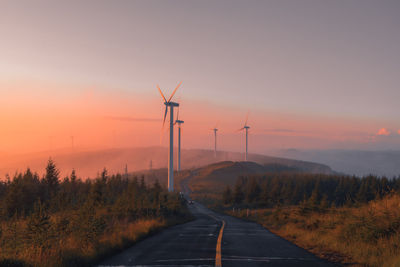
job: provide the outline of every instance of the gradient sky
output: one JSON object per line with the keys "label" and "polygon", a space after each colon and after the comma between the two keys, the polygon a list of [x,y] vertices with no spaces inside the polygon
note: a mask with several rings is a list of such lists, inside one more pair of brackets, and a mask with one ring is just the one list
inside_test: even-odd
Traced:
{"label": "gradient sky", "polygon": [[184,146],[188,148],[212,148],[212,134],[210,130],[218,121],[221,135],[220,149],[243,151],[243,135],[234,131],[243,125],[247,112],[250,111],[249,123],[251,127],[250,151],[262,153],[272,149],[292,148],[335,149],[400,149],[400,124],[399,118],[400,82],[400,1],[304,1],[97,1],[0,1],[0,152],[28,152],[66,147],[70,146],[70,136],[75,136],[76,147],[102,147],[159,145],[163,105],[156,88],[158,83],[168,96],[179,81],[184,81],[175,98],[181,101],[181,118],[186,121],[184,131]]}

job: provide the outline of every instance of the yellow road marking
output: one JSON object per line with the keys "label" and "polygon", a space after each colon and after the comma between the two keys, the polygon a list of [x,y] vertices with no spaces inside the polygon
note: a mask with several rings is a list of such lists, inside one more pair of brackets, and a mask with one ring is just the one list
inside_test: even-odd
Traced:
{"label": "yellow road marking", "polygon": [[218,221],[222,221],[222,226],[219,233],[217,241],[216,251],[215,266],[216,267],[222,267],[222,238],[225,225],[226,224],[224,220],[218,218],[211,214],[209,214],[207,215]]}
{"label": "yellow road marking", "polygon": [[220,230],[217,242],[216,250],[215,267],[222,267],[221,253],[222,239],[224,229],[225,225],[225,221],[223,219],[222,222],[222,226]]}

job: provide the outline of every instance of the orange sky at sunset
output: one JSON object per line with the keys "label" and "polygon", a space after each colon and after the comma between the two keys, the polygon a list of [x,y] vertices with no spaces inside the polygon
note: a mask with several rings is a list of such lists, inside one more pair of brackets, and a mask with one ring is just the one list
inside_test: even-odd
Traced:
{"label": "orange sky at sunset", "polygon": [[[94,86],[61,85],[35,81],[7,82],[2,81],[0,87],[9,89],[8,98],[2,98],[0,119],[3,126],[0,135],[0,144],[2,152],[17,153],[51,150],[71,147],[71,136],[74,136],[75,149],[89,149],[136,146],[160,146],[160,133],[162,122],[163,108],[162,101],[155,86],[150,84],[142,90],[150,93],[140,95],[119,89],[107,90]],[[249,120],[252,151],[260,153],[273,149],[294,148],[328,148],[332,146],[344,146],[350,143],[355,147],[376,142],[376,136],[389,136],[388,130],[378,128],[379,123],[364,119],[331,117],[303,114],[293,114],[270,110],[250,110]],[[183,97],[187,86],[184,82],[177,95],[181,100],[180,118],[187,121],[183,126],[183,143],[186,148],[211,148],[212,138],[210,129],[218,123],[221,149],[236,151],[242,151],[242,134],[235,131],[244,123],[247,110],[227,105],[218,105]],[[74,94],[58,93],[73,87]],[[162,145],[166,145],[167,135],[165,131]],[[171,91],[161,86],[165,94],[169,95]]]}

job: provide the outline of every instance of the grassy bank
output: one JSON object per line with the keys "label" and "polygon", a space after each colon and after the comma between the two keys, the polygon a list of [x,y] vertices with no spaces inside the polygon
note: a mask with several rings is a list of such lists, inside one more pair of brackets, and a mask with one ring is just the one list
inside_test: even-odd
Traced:
{"label": "grassy bank", "polygon": [[372,201],[357,207],[349,207],[329,208],[314,210],[305,204],[296,206],[265,209],[249,210],[245,209],[233,211],[232,209],[225,211],[231,215],[256,221],[273,232],[323,258],[342,263],[359,266],[400,266],[400,195],[391,195],[379,200]]}

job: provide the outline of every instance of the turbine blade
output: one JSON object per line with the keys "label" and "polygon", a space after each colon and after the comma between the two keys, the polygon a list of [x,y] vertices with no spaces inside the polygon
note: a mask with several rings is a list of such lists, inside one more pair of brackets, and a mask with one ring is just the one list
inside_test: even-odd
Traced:
{"label": "turbine blade", "polygon": [[166,119],[168,111],[168,106],[166,106],[166,107],[163,120],[163,125],[162,129],[164,129]]}
{"label": "turbine blade", "polygon": [[163,127],[162,129],[161,127],[160,134],[160,145],[162,145],[163,139],[163,138],[165,134],[168,130],[168,127]]}
{"label": "turbine blade", "polygon": [[239,132],[245,129],[244,127],[239,129],[236,131]]}
{"label": "turbine blade", "polygon": [[182,80],[174,90],[169,99],[168,98],[168,102],[170,102],[177,90],[180,86],[182,84]]}
{"label": "turbine blade", "polygon": [[165,103],[166,102],[167,102],[165,97],[160,88],[158,84],[157,87]]}

